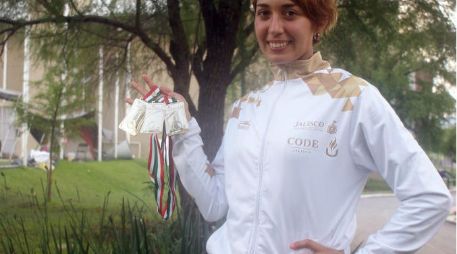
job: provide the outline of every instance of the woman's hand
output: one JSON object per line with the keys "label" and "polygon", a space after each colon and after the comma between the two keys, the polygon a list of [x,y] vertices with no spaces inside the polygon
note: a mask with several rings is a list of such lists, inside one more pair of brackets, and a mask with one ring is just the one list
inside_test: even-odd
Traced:
{"label": "woman's hand", "polygon": [[315,254],[344,254],[344,253],[341,249],[340,251],[326,247],[316,242],[309,239],[305,239],[305,240],[294,242],[290,244],[290,248],[294,250],[298,250],[306,248],[307,249],[311,250]]}
{"label": "woman's hand", "polygon": [[[155,87],[159,87],[160,92],[165,95],[172,97],[179,101],[184,102],[187,120],[191,120],[191,116],[189,111],[188,104],[184,97],[181,94],[174,92],[170,89],[165,87],[161,87],[154,84],[150,78],[146,75],[142,75],[144,82],[148,85],[149,89],[153,89]],[[136,91],[143,96],[144,96],[149,92],[144,87],[136,82],[137,81],[131,80],[131,84]],[[126,98],[126,102],[130,104],[132,104],[134,99],[130,98]]]}

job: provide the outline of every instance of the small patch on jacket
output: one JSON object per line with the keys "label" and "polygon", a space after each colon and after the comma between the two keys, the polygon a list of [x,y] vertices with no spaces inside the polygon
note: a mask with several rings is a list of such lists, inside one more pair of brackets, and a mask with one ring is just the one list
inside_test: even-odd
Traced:
{"label": "small patch on jacket", "polygon": [[249,129],[250,125],[250,122],[248,121],[240,121],[238,125],[238,128],[241,129]]}

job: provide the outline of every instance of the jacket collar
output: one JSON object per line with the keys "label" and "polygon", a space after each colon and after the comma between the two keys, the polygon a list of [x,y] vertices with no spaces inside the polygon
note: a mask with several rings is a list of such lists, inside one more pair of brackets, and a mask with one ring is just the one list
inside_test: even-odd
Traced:
{"label": "jacket collar", "polygon": [[315,52],[311,58],[304,60],[296,60],[292,62],[285,64],[272,64],[271,69],[275,80],[281,80],[302,78],[305,76],[318,70],[329,68],[331,67],[330,64],[322,59],[320,52]]}

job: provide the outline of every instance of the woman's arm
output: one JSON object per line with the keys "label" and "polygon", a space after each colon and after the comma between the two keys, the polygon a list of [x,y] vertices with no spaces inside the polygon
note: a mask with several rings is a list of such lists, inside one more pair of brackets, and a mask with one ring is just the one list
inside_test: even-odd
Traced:
{"label": "woman's arm", "polygon": [[369,237],[365,244],[357,253],[410,253],[416,251],[432,238],[446,218],[452,201],[450,194],[432,163],[412,135],[404,126],[391,107],[375,87],[370,85],[364,89],[355,106],[352,125],[354,132],[351,143],[353,157],[356,163],[361,169],[377,171],[386,181],[401,203],[398,209],[383,228]]}
{"label": "woman's arm", "polygon": [[224,148],[223,142],[217,153],[215,159],[210,164],[203,150],[203,142],[200,136],[200,129],[196,121],[193,117],[189,123],[189,129],[186,133],[179,135],[173,137],[173,158],[182,183],[185,188],[195,200],[198,207],[205,220],[210,221],[217,221],[226,215],[228,209],[227,200],[225,194],[225,187],[224,164],[223,152]]}

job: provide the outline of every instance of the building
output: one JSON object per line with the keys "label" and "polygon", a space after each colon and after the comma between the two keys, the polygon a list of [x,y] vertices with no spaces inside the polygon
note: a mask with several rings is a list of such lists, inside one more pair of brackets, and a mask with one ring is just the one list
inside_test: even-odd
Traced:
{"label": "building", "polygon": [[[95,113],[93,116],[97,123],[97,128],[81,130],[81,137],[60,139],[60,158],[75,159],[95,159],[120,158],[130,154],[134,158],[146,159],[149,151],[149,143],[148,136],[144,134],[131,137],[117,127],[125,115],[129,107],[123,99],[129,96],[128,84],[131,77],[140,78],[142,73],[151,73],[152,70],[130,71],[130,73],[109,73],[113,75],[104,74],[103,62],[99,63],[99,85],[97,93],[98,100],[92,108]],[[32,100],[37,91],[33,84],[36,81],[43,79],[45,72],[43,65],[32,60],[30,54],[30,41],[18,35],[9,40],[4,49],[0,64],[0,149],[2,158],[12,159],[17,158],[24,162],[30,155],[30,151],[34,149],[40,149],[47,140],[40,140],[39,136],[34,133],[32,125],[29,130],[16,124],[14,102],[18,97],[23,100]],[[172,84],[171,80],[163,70],[158,76],[156,72],[153,79],[161,85]],[[196,102],[198,95],[198,86],[194,79],[191,84],[191,96]],[[68,118],[87,116],[91,112],[81,112],[80,116],[64,116]],[[136,57],[128,56],[127,65],[134,61]],[[100,50],[99,58],[103,60],[103,50]],[[111,85],[110,89],[106,89],[107,84]],[[131,70],[130,66],[125,66],[127,70]],[[101,146],[101,153],[97,152]]]}

